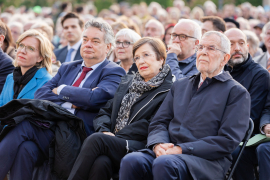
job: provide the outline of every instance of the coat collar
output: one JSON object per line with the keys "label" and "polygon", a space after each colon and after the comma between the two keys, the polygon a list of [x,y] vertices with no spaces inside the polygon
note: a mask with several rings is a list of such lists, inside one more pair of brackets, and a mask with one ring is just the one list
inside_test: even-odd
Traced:
{"label": "coat collar", "polygon": [[[224,72],[218,75],[213,77],[212,79],[215,79],[219,81],[224,82],[228,80],[233,79],[229,72],[225,71],[222,71]],[[200,72],[190,77],[189,79],[200,79],[201,72],[200,74]],[[210,79],[212,78],[208,78],[208,77],[205,79]]]}
{"label": "coat collar", "polygon": [[34,76],[25,86],[19,94],[17,98],[18,99],[19,99],[28,92],[33,89],[38,85],[37,83],[37,79],[42,79],[47,73],[48,75],[48,73],[45,67],[40,69],[39,69]]}
{"label": "coat collar", "polygon": [[244,69],[248,68],[253,61],[251,56],[250,55],[249,53],[248,56],[248,57],[246,61],[242,62],[242,63],[237,65],[232,68],[228,65],[227,64],[224,68],[224,70],[231,72],[243,71]]}

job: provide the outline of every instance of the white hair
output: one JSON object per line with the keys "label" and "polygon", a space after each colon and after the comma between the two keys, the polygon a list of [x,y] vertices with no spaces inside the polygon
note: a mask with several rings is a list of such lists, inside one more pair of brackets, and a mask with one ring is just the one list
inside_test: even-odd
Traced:
{"label": "white hair", "polygon": [[141,36],[134,31],[130,29],[124,28],[125,29],[120,29],[122,30],[118,31],[115,37],[116,40],[119,36],[124,36],[130,38],[131,42],[134,43],[140,39],[141,39]]}
{"label": "white hair", "polygon": [[151,19],[146,23],[145,27],[147,27],[148,24],[153,22],[158,26],[159,26],[161,33],[161,35],[164,35],[165,31],[163,24],[159,21],[155,19]]}
{"label": "white hair", "polygon": [[250,45],[252,49],[257,50],[257,47],[258,49],[260,43],[259,39],[255,33],[251,31],[247,30],[243,30],[243,32],[246,36],[248,42],[249,40],[250,44],[248,45]]}
{"label": "white hair", "polygon": [[9,28],[13,27],[17,27],[19,29],[20,33],[23,33],[24,32],[23,25],[22,23],[14,21],[15,22],[10,22],[8,25]]}
{"label": "white hair", "polygon": [[265,24],[262,30],[262,32],[260,36],[263,38],[263,42],[264,40],[264,39],[268,30],[270,29],[270,22],[269,22]]}
{"label": "white hair", "polygon": [[228,54],[230,54],[231,45],[230,41],[227,36],[226,36],[222,33],[215,31],[209,31],[205,33],[204,34],[202,37],[202,38],[206,37],[210,37],[209,36],[214,34],[215,35],[219,36],[220,38],[220,44],[221,50],[227,53]]}
{"label": "white hair", "polygon": [[192,25],[193,26],[193,30],[194,34],[193,36],[197,39],[200,40],[202,35],[202,31],[200,25],[194,21],[189,19],[180,19],[176,25],[183,22],[186,23],[188,23]]}

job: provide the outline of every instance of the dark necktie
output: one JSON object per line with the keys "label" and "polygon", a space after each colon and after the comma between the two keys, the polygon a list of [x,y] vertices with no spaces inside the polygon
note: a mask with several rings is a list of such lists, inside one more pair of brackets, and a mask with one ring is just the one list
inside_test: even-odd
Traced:
{"label": "dark necktie", "polygon": [[86,74],[90,71],[94,69],[91,68],[83,67],[83,70],[80,76],[77,80],[73,85],[73,86],[78,87],[79,87],[79,86],[84,78],[85,78]]}

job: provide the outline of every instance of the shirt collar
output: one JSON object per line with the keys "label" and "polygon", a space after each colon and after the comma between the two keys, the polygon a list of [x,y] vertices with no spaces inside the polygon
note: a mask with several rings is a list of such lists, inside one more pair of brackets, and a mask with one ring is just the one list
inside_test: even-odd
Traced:
{"label": "shirt collar", "polygon": [[196,53],[193,54],[193,55],[181,61],[177,61],[180,63],[184,63],[187,64],[193,61],[195,57],[196,60]]}
{"label": "shirt collar", "polygon": [[70,46],[68,43],[68,50],[71,48],[73,48],[76,52],[78,50],[82,42],[82,40],[79,41],[75,44],[72,46]]}
{"label": "shirt collar", "polygon": [[269,60],[270,56],[270,55],[268,51],[267,52],[267,57]]}
{"label": "shirt collar", "polygon": [[[106,60],[106,58],[101,62],[96,64],[90,67],[87,67],[88,68],[92,68],[94,70],[101,64]],[[85,62],[83,60],[81,67],[82,70],[84,68],[82,67],[86,67]]]}
{"label": "shirt collar", "polygon": [[[202,74],[200,74],[200,81],[198,86],[200,86],[200,84],[204,81],[202,77]],[[219,74],[215,75],[217,76],[223,73],[224,70],[222,69]]]}

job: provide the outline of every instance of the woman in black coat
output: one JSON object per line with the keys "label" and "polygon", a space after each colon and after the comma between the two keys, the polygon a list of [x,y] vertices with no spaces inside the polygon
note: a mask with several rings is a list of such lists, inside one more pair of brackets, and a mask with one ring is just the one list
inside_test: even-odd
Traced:
{"label": "woman in black coat", "polygon": [[94,180],[109,180],[112,176],[114,172],[118,172],[121,160],[126,154],[141,149],[145,147],[148,134],[148,125],[163,101],[172,84],[172,75],[169,66],[165,65],[166,55],[166,49],[162,41],[158,39],[146,37],[141,39],[134,44],[133,51],[134,62],[138,68],[136,75],[128,75],[124,76],[113,99],[108,102],[105,107],[101,109],[98,115],[94,120],[94,126],[97,133],[94,133],[85,140],[80,153],[74,165],[68,180],[85,180],[89,179]]}

